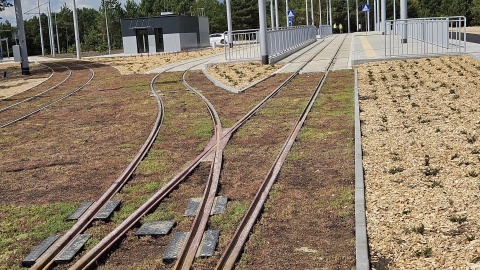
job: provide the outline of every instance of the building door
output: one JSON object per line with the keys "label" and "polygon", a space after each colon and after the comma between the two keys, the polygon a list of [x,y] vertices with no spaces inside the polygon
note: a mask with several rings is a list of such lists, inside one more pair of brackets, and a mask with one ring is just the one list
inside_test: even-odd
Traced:
{"label": "building door", "polygon": [[149,52],[148,33],[148,29],[138,29],[136,30],[137,46],[137,52],[140,53],[147,53]]}
{"label": "building door", "polygon": [[163,29],[161,28],[155,28],[155,36],[156,48],[156,52],[162,52],[164,51],[163,34]]}

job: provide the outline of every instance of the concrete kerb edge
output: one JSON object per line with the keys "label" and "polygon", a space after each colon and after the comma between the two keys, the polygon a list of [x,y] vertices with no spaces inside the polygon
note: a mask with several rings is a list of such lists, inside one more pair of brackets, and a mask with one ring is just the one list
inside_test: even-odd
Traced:
{"label": "concrete kerb edge", "polygon": [[207,68],[215,64],[211,63],[207,63],[209,64],[206,64],[205,68],[202,69],[203,74],[216,86],[224,89],[230,92],[236,93],[237,94],[241,92],[241,91],[238,90],[224,84],[216,79],[207,72],[206,69]]}
{"label": "concrete kerb edge", "polygon": [[366,220],[365,192],[364,177],[363,164],[361,135],[360,118],[359,96],[358,87],[358,72],[355,68],[355,88],[354,92],[355,112],[355,212],[356,258],[356,270],[366,270],[370,269],[369,254],[367,233]]}

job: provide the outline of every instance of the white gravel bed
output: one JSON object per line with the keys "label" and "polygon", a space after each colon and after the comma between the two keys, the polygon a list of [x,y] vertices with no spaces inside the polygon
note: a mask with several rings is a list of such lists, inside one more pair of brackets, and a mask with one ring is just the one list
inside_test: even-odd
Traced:
{"label": "white gravel bed", "polygon": [[367,228],[372,267],[378,269],[480,269],[480,76],[480,62],[468,56],[449,56],[438,58],[369,63],[359,67],[359,88],[363,143],[367,212]]}

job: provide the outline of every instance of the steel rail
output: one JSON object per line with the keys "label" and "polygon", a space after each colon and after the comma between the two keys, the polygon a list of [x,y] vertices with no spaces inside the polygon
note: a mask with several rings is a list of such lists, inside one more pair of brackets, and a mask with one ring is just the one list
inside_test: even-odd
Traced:
{"label": "steel rail", "polygon": [[[192,61],[183,62],[178,65],[175,65],[156,75],[150,82],[150,89],[157,100],[159,111],[154,125],[150,134],[144,144],[134,158],[117,179],[113,183],[107,191],[79,218],[75,224],[44,253],[35,263],[31,268],[34,269],[49,269],[53,264],[55,256],[65,249],[72,240],[79,234],[86,230],[93,221],[94,217],[97,213],[125,184],[133,174],[140,162],[146,155],[153,144],[159,132],[160,127],[163,122],[165,112],[163,101],[155,89],[155,82],[163,72],[199,61],[197,58]],[[76,265],[85,265],[86,268],[94,262],[87,259],[95,253],[94,257],[98,258],[102,253],[110,248],[108,235],[88,253],[77,262]],[[208,151],[204,151],[203,155],[197,160],[192,161],[182,172],[177,175],[180,183],[200,162],[203,157],[207,155]],[[170,185],[166,184],[161,190],[167,190],[166,194],[169,194],[178,184]],[[132,226],[136,223],[134,213],[123,222],[126,223],[132,222]],[[217,55],[202,57],[202,61],[219,56]],[[115,231],[122,231],[121,225],[115,229]],[[143,206],[148,208],[149,206],[147,201]],[[83,268],[83,266],[77,266],[73,268],[77,269]],[[150,209],[156,205],[152,204]],[[118,238],[111,243],[113,244]],[[120,237],[123,234],[119,233]]]}
{"label": "steel rail", "polygon": [[[210,178],[200,207],[184,245],[181,250],[179,256],[173,269],[181,269],[186,270],[191,268],[201,240],[210,216],[211,207],[213,206],[213,200],[216,194],[221,168],[221,162],[220,162],[214,170],[219,170],[214,172],[215,176],[218,175],[216,180],[212,180],[213,184],[210,183]],[[275,95],[287,84],[295,77],[297,76],[303,67],[304,67],[320,53],[326,46],[307,61],[294,73],[286,80],[274,91],[263,100],[233,126],[231,130],[227,133],[228,137],[222,138],[221,148],[217,143],[216,155],[214,161],[218,162],[222,157],[223,150],[228,141],[231,137],[232,133],[236,131],[241,126],[270,99]],[[184,83],[187,88],[193,91],[198,92],[186,82],[184,73]],[[209,193],[207,195],[207,189],[210,189]],[[294,58],[300,58],[300,55]],[[334,41],[332,40],[327,46]],[[199,92],[198,95],[202,95]]]}
{"label": "steel rail", "polygon": [[222,255],[215,269],[221,270],[232,269],[244,246],[253,227],[256,223],[266,201],[269,193],[277,177],[290,150],[318,95],[339,52],[345,40],[345,38],[342,43],[334,55],[321,79],[303,112],[283,146],[275,161],[255,196],[246,213],[242,219],[225,251]]}
{"label": "steel rail", "polygon": [[[90,269],[98,259],[115,245],[115,243],[133,227],[137,224],[144,215],[150,212],[178,186],[200,163],[204,158],[211,154],[218,145],[218,140],[217,138],[215,144],[208,146],[194,159],[184,166],[184,168],[159,190],[146,202],[136,210],[118,226],[113,230],[91,249],[70,268],[75,269]],[[220,136],[221,144],[226,144],[225,140],[228,140],[231,135],[260,109],[268,100],[274,96],[299,73],[300,69],[304,67],[307,63],[305,63],[297,72],[291,75],[279,86],[253,108],[232,127],[225,132],[218,132],[216,136]],[[220,155],[221,151],[215,151],[215,156]],[[190,64],[196,60],[188,63],[182,63],[181,65]],[[217,162],[221,158],[216,158],[213,163]],[[312,59],[321,52],[320,50]],[[178,66],[175,66],[168,69],[173,69]],[[301,56],[300,55],[294,58],[296,59]],[[332,40],[329,44],[334,41]]]}
{"label": "steel rail", "polygon": [[[39,108],[26,114],[8,122],[1,124],[0,123],[0,128],[3,128],[13,124],[41,111],[65,99],[71,96],[75,93],[82,89],[87,85],[93,80],[95,76],[95,71],[91,68],[89,68],[91,72],[91,75],[89,79],[84,83],[70,92],[46,104],[45,104]],[[83,65],[86,67],[88,66]]]}
{"label": "steel rail", "polygon": [[[152,80],[150,87],[153,94],[156,97],[159,110],[153,127],[147,139],[133,159],[118,178],[113,183],[107,191],[79,218],[75,224],[40,257],[30,269],[49,269],[53,263],[54,257],[62,251],[75,237],[86,229],[93,222],[93,218],[104,205],[121,189],[131,176],[141,161],[146,155],[153,144],[157,136],[164,117],[164,106],[162,100],[154,88],[154,80]],[[155,79],[159,76],[157,75],[154,79]]]}
{"label": "steel rail", "polygon": [[198,248],[202,240],[204,232],[208,222],[211,210],[212,210],[219,183],[223,159],[223,151],[225,144],[221,145],[222,125],[216,109],[207,98],[198,91],[189,85],[186,81],[186,72],[184,72],[182,76],[182,81],[185,86],[199,96],[206,105],[210,113],[215,124],[215,144],[213,162],[212,162],[209,176],[201,203],[192,225],[190,232],[180,252],[175,264],[174,269],[189,269],[194,260]]}
{"label": "steel rail", "polygon": [[[41,92],[23,100],[16,103],[10,105],[1,109],[0,108],[0,113],[9,109],[34,99],[56,88],[62,84],[71,77],[72,71],[71,69],[66,66],[55,63],[51,63],[66,68],[69,72],[68,76],[63,80],[57,84]],[[38,84],[30,89],[30,90],[34,88],[39,86],[47,81],[52,77],[55,72],[53,68],[50,67],[45,64],[41,64],[52,70],[52,73],[49,78],[48,78],[44,81],[42,83]]]}

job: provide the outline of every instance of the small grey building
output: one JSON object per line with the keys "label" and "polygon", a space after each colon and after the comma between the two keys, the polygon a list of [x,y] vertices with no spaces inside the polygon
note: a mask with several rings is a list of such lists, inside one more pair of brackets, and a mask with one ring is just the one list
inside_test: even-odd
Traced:
{"label": "small grey building", "polygon": [[186,16],[182,15],[168,14],[170,15],[162,15],[158,17],[142,18],[130,18],[121,20],[122,33],[124,50],[124,54],[134,54],[164,52],[177,52],[188,49],[204,47],[209,46],[209,25],[207,17]]}

